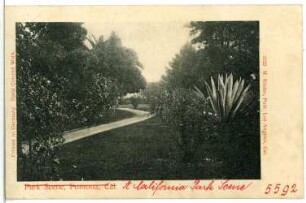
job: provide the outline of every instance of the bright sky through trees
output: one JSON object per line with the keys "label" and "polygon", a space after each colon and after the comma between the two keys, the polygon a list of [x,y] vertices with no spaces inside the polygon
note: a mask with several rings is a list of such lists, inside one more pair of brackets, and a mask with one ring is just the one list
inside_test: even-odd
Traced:
{"label": "bright sky through trees", "polygon": [[178,52],[184,44],[188,43],[189,35],[188,23],[174,22],[159,22],[137,23],[103,23],[99,24],[95,23],[87,23],[85,22],[83,26],[88,30],[88,36],[93,35],[99,38],[102,34],[106,40],[113,30],[117,34],[122,41],[123,46],[130,48],[136,51],[140,61],[144,67],[143,74],[147,81],[150,82],[158,81],[165,72],[166,68],[171,60]]}

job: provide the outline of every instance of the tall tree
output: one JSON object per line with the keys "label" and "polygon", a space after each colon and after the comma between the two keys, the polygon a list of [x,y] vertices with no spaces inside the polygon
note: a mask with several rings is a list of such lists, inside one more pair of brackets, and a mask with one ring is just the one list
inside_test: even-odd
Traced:
{"label": "tall tree", "polygon": [[124,95],[128,93],[138,92],[140,89],[144,89],[147,83],[141,73],[143,67],[138,58],[136,53],[131,49],[124,47],[119,37],[113,32],[107,41],[103,41],[103,37],[100,37],[99,40],[91,40],[92,50],[94,63],[97,63],[97,69],[96,71],[107,77],[109,77],[113,79],[117,82],[120,95]]}
{"label": "tall tree", "polygon": [[164,78],[170,86],[188,88],[193,88],[195,85],[201,89],[203,89],[204,81],[206,81],[212,76],[216,76],[220,73],[232,73],[237,77],[242,77],[249,81],[253,80],[255,78],[254,84],[255,90],[259,90],[259,82],[258,78],[259,70],[259,26],[258,22],[241,22],[237,21],[219,22],[207,22],[197,21],[190,23],[190,33],[193,38],[190,44],[183,47],[177,56],[176,55],[170,63],[167,73]]}
{"label": "tall tree", "polygon": [[186,44],[180,51],[172,60],[169,64],[169,68],[167,68],[166,74],[167,75],[163,76],[163,80],[167,81],[167,85],[174,87],[191,88],[198,83],[201,82],[201,75],[199,72],[199,65],[198,63],[199,59],[196,50],[190,45],[192,44]]}
{"label": "tall tree", "polygon": [[220,72],[231,72],[248,79],[250,75],[259,73],[259,22],[255,21],[244,21],[208,22],[195,21],[190,23],[191,35],[195,36],[192,41],[192,43],[198,46],[198,51],[201,58],[205,61],[209,60],[212,74]]}

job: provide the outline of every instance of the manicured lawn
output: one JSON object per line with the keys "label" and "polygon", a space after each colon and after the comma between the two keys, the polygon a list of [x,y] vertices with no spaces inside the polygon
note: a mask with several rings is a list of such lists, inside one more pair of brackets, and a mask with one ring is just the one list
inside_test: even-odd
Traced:
{"label": "manicured lawn", "polygon": [[[198,179],[221,178],[222,170],[222,162],[212,161],[206,158],[205,149],[212,147],[217,147],[211,145],[203,146],[193,163],[183,164],[181,161],[180,151],[174,143],[166,129],[162,124],[158,117],[154,117],[143,122],[99,134],[73,142],[64,145],[60,153],[61,165],[61,177],[65,180],[104,180],[147,179]],[[219,146],[220,150],[224,146]]]}
{"label": "manicured lawn", "polygon": [[79,122],[72,122],[66,125],[66,130],[72,130],[85,127],[90,127],[102,124],[104,124],[120,120],[133,117],[135,115],[131,112],[125,111],[124,110],[116,109],[115,113],[113,110],[105,111],[103,115],[105,115],[104,116],[96,120],[90,124],[85,123]]}

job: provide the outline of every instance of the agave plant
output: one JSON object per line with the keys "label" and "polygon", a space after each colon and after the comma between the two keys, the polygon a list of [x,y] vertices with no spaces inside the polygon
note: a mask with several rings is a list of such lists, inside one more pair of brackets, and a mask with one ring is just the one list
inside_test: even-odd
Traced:
{"label": "agave plant", "polygon": [[251,95],[249,89],[251,85],[246,85],[244,79],[239,78],[238,80],[234,81],[232,74],[223,76],[223,75],[218,74],[217,86],[213,77],[211,77],[211,86],[206,81],[205,84],[206,88],[208,96],[209,97],[205,97],[204,93],[196,87],[194,91],[197,96],[205,101],[210,103],[214,113],[217,117],[220,122],[227,122],[231,120],[236,116],[238,112],[244,112],[250,104],[250,99]]}

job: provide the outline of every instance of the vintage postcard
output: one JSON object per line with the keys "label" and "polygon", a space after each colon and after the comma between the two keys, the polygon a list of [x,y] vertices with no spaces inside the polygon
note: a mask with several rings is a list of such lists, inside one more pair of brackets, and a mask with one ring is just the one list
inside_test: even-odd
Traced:
{"label": "vintage postcard", "polygon": [[223,6],[6,6],[5,11],[5,141],[6,148],[5,171],[6,197],[10,199],[104,198],[304,198],[303,179],[302,54],[302,5],[254,6]]}

